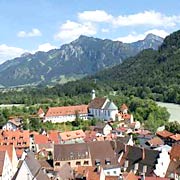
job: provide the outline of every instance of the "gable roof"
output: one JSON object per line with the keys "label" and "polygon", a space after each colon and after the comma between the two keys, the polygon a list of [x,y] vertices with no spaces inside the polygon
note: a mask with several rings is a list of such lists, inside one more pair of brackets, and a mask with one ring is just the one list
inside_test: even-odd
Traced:
{"label": "gable roof", "polygon": [[44,112],[42,108],[39,108],[38,112],[36,113],[39,115],[44,114]]}
{"label": "gable roof", "polygon": [[6,152],[7,151],[0,151],[0,176],[2,176],[3,169],[5,156]]}
{"label": "gable roof", "polygon": [[173,159],[180,159],[180,144],[174,144],[172,147],[170,154],[170,158]]}
{"label": "gable roof", "polygon": [[180,134],[175,134],[171,136],[170,137],[170,138],[176,141],[180,141]]}
{"label": "gable roof", "polygon": [[54,107],[49,107],[47,112],[46,113],[45,117],[60,116],[70,115],[74,115],[78,112],[80,114],[87,114],[88,112],[88,105],[77,105],[75,106],[70,106]]}
{"label": "gable roof", "polygon": [[95,165],[96,160],[99,160],[100,161],[100,165],[105,165],[106,160],[109,160],[111,163],[111,165],[116,165],[118,163],[117,160],[116,156],[111,145],[110,141],[93,141],[95,142],[91,142],[87,143],[89,147],[92,161],[92,166],[96,166]]}
{"label": "gable roof", "polygon": [[85,138],[86,136],[84,132],[82,131],[84,130],[79,129],[81,130],[69,131],[60,133],[60,137],[62,141],[65,141],[78,138]]}
{"label": "gable roof", "polygon": [[39,162],[35,159],[33,153],[28,153],[24,160],[33,177],[36,177],[37,180],[43,180],[41,179],[46,180],[48,180],[49,179],[46,174],[44,174],[41,168],[41,166]]}
{"label": "gable roof", "polygon": [[0,147],[0,151],[7,151],[8,154],[11,161],[12,163],[13,153],[13,145],[8,145],[4,146],[6,145],[1,145]]}
{"label": "gable roof", "polygon": [[94,99],[89,103],[88,107],[90,108],[97,109],[101,109],[102,108],[104,104],[107,99],[108,98],[96,98]]}
{"label": "gable roof", "polygon": [[45,144],[49,142],[48,140],[49,140],[47,136],[46,135],[36,134],[34,136],[34,143],[37,144]]}
{"label": "gable roof", "polygon": [[90,158],[90,155],[88,145],[85,143],[78,143],[74,144],[54,144],[54,161],[63,161],[71,159],[79,159]]}
{"label": "gable roof", "polygon": [[126,148],[126,150],[120,162],[120,165],[124,165],[126,160],[128,160],[128,163],[127,172],[129,172],[133,169],[134,169],[135,164],[138,163],[139,166],[138,169],[139,172],[143,172],[143,166],[145,165],[147,166],[147,170],[146,175],[148,176],[152,174],[155,165],[160,152],[159,151],[144,149],[146,148],[142,148],[135,146],[129,146],[129,144]]}
{"label": "gable roof", "polygon": [[157,146],[164,145],[164,142],[161,138],[157,137],[153,137],[152,139],[147,141],[147,143],[151,146]]}
{"label": "gable roof", "polygon": [[74,179],[73,169],[69,166],[70,165],[66,163],[61,167],[60,168],[58,172],[57,173],[57,177],[58,175],[61,179],[65,180]]}
{"label": "gable roof", "polygon": [[118,107],[111,101],[109,102],[107,102],[104,108],[104,109],[111,110],[118,110]]}

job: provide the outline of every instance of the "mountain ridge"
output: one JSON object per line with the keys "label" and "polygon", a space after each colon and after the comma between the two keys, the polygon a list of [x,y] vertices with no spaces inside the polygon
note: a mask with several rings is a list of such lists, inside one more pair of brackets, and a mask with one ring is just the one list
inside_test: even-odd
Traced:
{"label": "mountain ridge", "polygon": [[122,63],[125,59],[129,57],[134,56],[144,49],[150,48],[157,49],[161,44],[163,40],[159,37],[155,36],[147,37],[143,40],[137,42],[131,43],[123,43],[119,41],[114,41],[107,39],[102,39],[84,36],[82,34],[79,38],[71,42],[72,43],[62,45],[59,49],[54,49],[47,52],[43,52],[39,51],[34,54],[30,54],[26,53],[20,57],[7,61],[0,65],[0,84],[3,86],[15,86],[31,84],[35,85],[40,84],[46,84],[54,82],[57,83],[63,77],[68,78],[75,77],[82,77],[87,75],[91,75],[99,71],[116,65]]}

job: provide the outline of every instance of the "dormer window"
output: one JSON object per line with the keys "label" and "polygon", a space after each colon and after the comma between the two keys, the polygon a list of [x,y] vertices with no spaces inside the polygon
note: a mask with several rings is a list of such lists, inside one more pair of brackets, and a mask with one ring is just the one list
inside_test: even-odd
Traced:
{"label": "dormer window", "polygon": [[98,159],[95,160],[95,165],[98,166],[100,165],[100,160]]}
{"label": "dormer window", "polygon": [[110,159],[108,158],[105,159],[105,164],[108,165],[112,164],[111,163]]}

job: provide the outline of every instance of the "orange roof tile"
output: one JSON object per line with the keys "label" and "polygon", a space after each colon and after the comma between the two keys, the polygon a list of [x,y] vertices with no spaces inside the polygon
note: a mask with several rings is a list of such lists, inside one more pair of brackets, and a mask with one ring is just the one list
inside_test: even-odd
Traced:
{"label": "orange roof tile", "polygon": [[50,107],[46,113],[45,117],[58,116],[71,115],[75,115],[77,111],[80,114],[87,114],[88,112],[88,105],[77,105],[75,106],[70,106],[54,107]]}
{"label": "orange roof tile", "polygon": [[11,161],[12,161],[13,151],[13,145],[7,145],[5,146],[1,145],[0,147],[0,151],[7,151],[8,154]]}
{"label": "orange roof tile", "polygon": [[48,134],[49,139],[53,142],[57,144],[59,143],[59,131],[50,131]]}
{"label": "orange roof tile", "polygon": [[138,180],[138,177],[132,172],[128,172],[130,173],[123,173],[124,180]]}
{"label": "orange roof tile", "polygon": [[21,158],[24,151],[22,150],[24,149],[16,149],[16,154],[19,160]]}
{"label": "orange roof tile", "polygon": [[164,141],[162,140],[158,137],[155,137],[148,141],[148,143],[152,146],[157,146],[164,145]]}
{"label": "orange roof tile", "polygon": [[36,113],[39,115],[44,114],[44,112],[42,108],[39,108],[38,112]]}
{"label": "orange roof tile", "polygon": [[180,134],[175,134],[171,136],[170,137],[170,138],[176,141],[180,141]]}
{"label": "orange roof tile", "polygon": [[170,154],[170,158],[173,159],[180,159],[180,144],[175,144],[174,146],[173,144]]}
{"label": "orange roof tile", "polygon": [[164,131],[160,131],[156,132],[157,135],[162,137],[165,138],[166,138],[173,135],[174,134],[166,130],[162,130]]}
{"label": "orange roof tile", "polygon": [[64,132],[60,133],[60,137],[62,141],[64,141],[72,139],[81,138],[85,138],[86,136],[84,132],[82,131],[84,130],[74,130],[76,131],[72,131]]}
{"label": "orange roof tile", "polygon": [[34,136],[34,143],[37,144],[44,144],[48,143],[48,137],[46,135],[36,134]]}

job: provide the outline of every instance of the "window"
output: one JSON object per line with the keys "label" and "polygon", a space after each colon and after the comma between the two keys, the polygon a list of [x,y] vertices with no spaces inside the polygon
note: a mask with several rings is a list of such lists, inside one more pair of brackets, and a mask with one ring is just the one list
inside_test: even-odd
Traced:
{"label": "window", "polygon": [[108,116],[110,116],[110,111],[108,111]]}
{"label": "window", "polygon": [[68,166],[71,166],[71,162],[66,162],[70,165]]}
{"label": "window", "polygon": [[60,166],[60,162],[56,162],[55,165],[56,166]]}
{"label": "window", "polygon": [[76,165],[81,165],[81,162],[80,161],[76,161]]}
{"label": "window", "polygon": [[84,161],[84,165],[89,165],[89,161]]}

